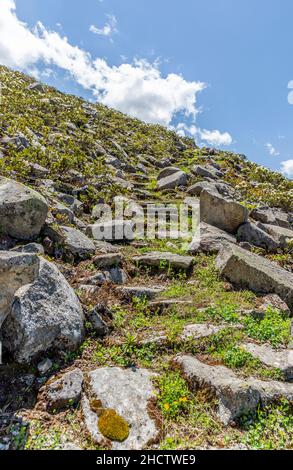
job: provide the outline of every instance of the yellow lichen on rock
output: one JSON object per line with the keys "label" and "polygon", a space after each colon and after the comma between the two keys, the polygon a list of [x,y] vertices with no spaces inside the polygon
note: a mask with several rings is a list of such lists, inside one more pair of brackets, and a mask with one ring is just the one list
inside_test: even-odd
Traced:
{"label": "yellow lichen on rock", "polygon": [[129,434],[129,426],[125,419],[118,415],[115,410],[109,409],[105,409],[99,418],[98,425],[99,430],[103,436],[113,441],[123,442],[128,438]]}

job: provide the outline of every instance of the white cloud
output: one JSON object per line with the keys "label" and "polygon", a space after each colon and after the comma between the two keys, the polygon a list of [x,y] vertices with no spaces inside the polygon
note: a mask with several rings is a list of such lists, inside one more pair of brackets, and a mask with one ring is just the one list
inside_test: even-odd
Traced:
{"label": "white cloud", "polygon": [[[17,18],[15,0],[1,0],[0,19],[0,63],[26,71],[33,71],[35,76],[42,76],[42,70],[49,70],[54,66],[69,72],[79,85],[92,92],[96,99],[106,105],[148,122],[170,126],[177,113],[181,113],[195,121],[197,111],[197,94],[205,88],[204,83],[198,81],[188,82],[180,75],[172,73],[163,77],[158,62],[150,63],[145,60],[136,60],[132,63],[124,63],[119,66],[109,66],[105,60],[98,58],[94,59],[88,52],[70,44],[67,38],[54,31],[47,30],[43,24],[38,22],[35,28],[31,29]],[[200,130],[193,124],[188,130],[195,138],[198,134],[201,139],[213,145],[229,145],[232,141],[231,136],[225,132]],[[108,28],[103,33],[107,34]]]}
{"label": "white cloud", "polygon": [[228,146],[232,144],[233,140],[231,136],[228,132],[224,132],[222,133],[218,130],[213,130],[211,131],[209,130],[204,129],[199,131],[201,139],[208,144],[216,147],[221,146]]}
{"label": "white cloud", "polygon": [[206,144],[211,145],[217,147],[224,146],[228,146],[232,144],[233,140],[231,136],[228,132],[220,132],[219,130],[215,130],[211,131],[203,129],[198,128],[194,123],[189,126],[184,123],[179,123],[176,127],[177,133],[181,136],[192,136],[198,144]]}
{"label": "white cloud", "polygon": [[110,36],[118,32],[117,25],[117,20],[115,16],[113,15],[107,15],[108,21],[102,28],[99,28],[94,25],[90,25],[90,31],[94,33],[95,34],[105,36]]}
{"label": "white cloud", "polygon": [[281,172],[286,176],[290,178],[293,178],[293,159],[292,159],[285,161],[281,162]]}
{"label": "white cloud", "polygon": [[266,147],[268,151],[271,156],[278,156],[280,155],[279,151],[275,149],[275,148],[271,143],[267,143],[266,145],[265,143],[265,147]]}

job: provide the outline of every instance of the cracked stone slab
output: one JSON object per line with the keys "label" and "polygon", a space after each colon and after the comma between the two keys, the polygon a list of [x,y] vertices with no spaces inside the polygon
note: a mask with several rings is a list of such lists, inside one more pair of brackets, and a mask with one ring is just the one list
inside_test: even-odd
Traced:
{"label": "cracked stone slab", "polygon": [[[155,420],[150,413],[150,402],[155,398],[155,388],[151,380],[156,375],[145,369],[123,369],[116,367],[103,367],[90,372],[87,377],[87,391],[82,400],[82,408],[86,426],[94,441],[99,445],[110,444],[113,450],[138,450],[146,448],[147,445],[157,440],[160,434],[160,430]],[[90,402],[91,399],[100,400],[102,409],[114,409],[120,416],[126,420],[130,428],[130,432],[128,438],[123,442],[110,441],[103,437],[98,428],[98,415],[91,409]]]}

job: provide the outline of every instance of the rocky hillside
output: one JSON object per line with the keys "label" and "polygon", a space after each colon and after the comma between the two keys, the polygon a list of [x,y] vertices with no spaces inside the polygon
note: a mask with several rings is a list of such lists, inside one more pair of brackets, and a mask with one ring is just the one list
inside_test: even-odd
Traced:
{"label": "rocky hillside", "polygon": [[[244,156],[196,146],[192,140],[184,139],[160,126],[148,125],[100,105],[94,105],[76,97],[63,94],[22,74],[0,67],[2,97],[0,112],[0,331],[3,353],[0,369],[0,449],[240,449],[290,449],[293,439],[293,346],[291,324],[293,309],[293,182],[247,160]],[[192,205],[200,204],[200,239],[133,239],[124,232],[114,244],[106,229],[117,230],[121,222],[99,216],[97,204],[106,203],[113,207],[116,200],[129,202],[179,205],[185,201]],[[95,240],[96,227],[104,230],[103,240]]]}

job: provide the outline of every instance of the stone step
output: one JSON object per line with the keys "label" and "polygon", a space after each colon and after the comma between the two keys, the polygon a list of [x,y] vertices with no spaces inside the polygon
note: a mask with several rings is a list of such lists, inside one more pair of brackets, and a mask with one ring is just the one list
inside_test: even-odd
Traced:
{"label": "stone step", "polygon": [[213,366],[199,361],[196,357],[188,355],[178,355],[174,360],[175,365],[179,367],[194,391],[201,390],[207,391],[210,395],[218,400],[217,413],[220,420],[226,425],[245,415],[249,414],[257,409],[259,405],[264,406],[284,398],[290,401],[293,401],[293,384],[271,381],[264,381],[253,378],[245,379],[239,377],[230,369],[224,366]]}

